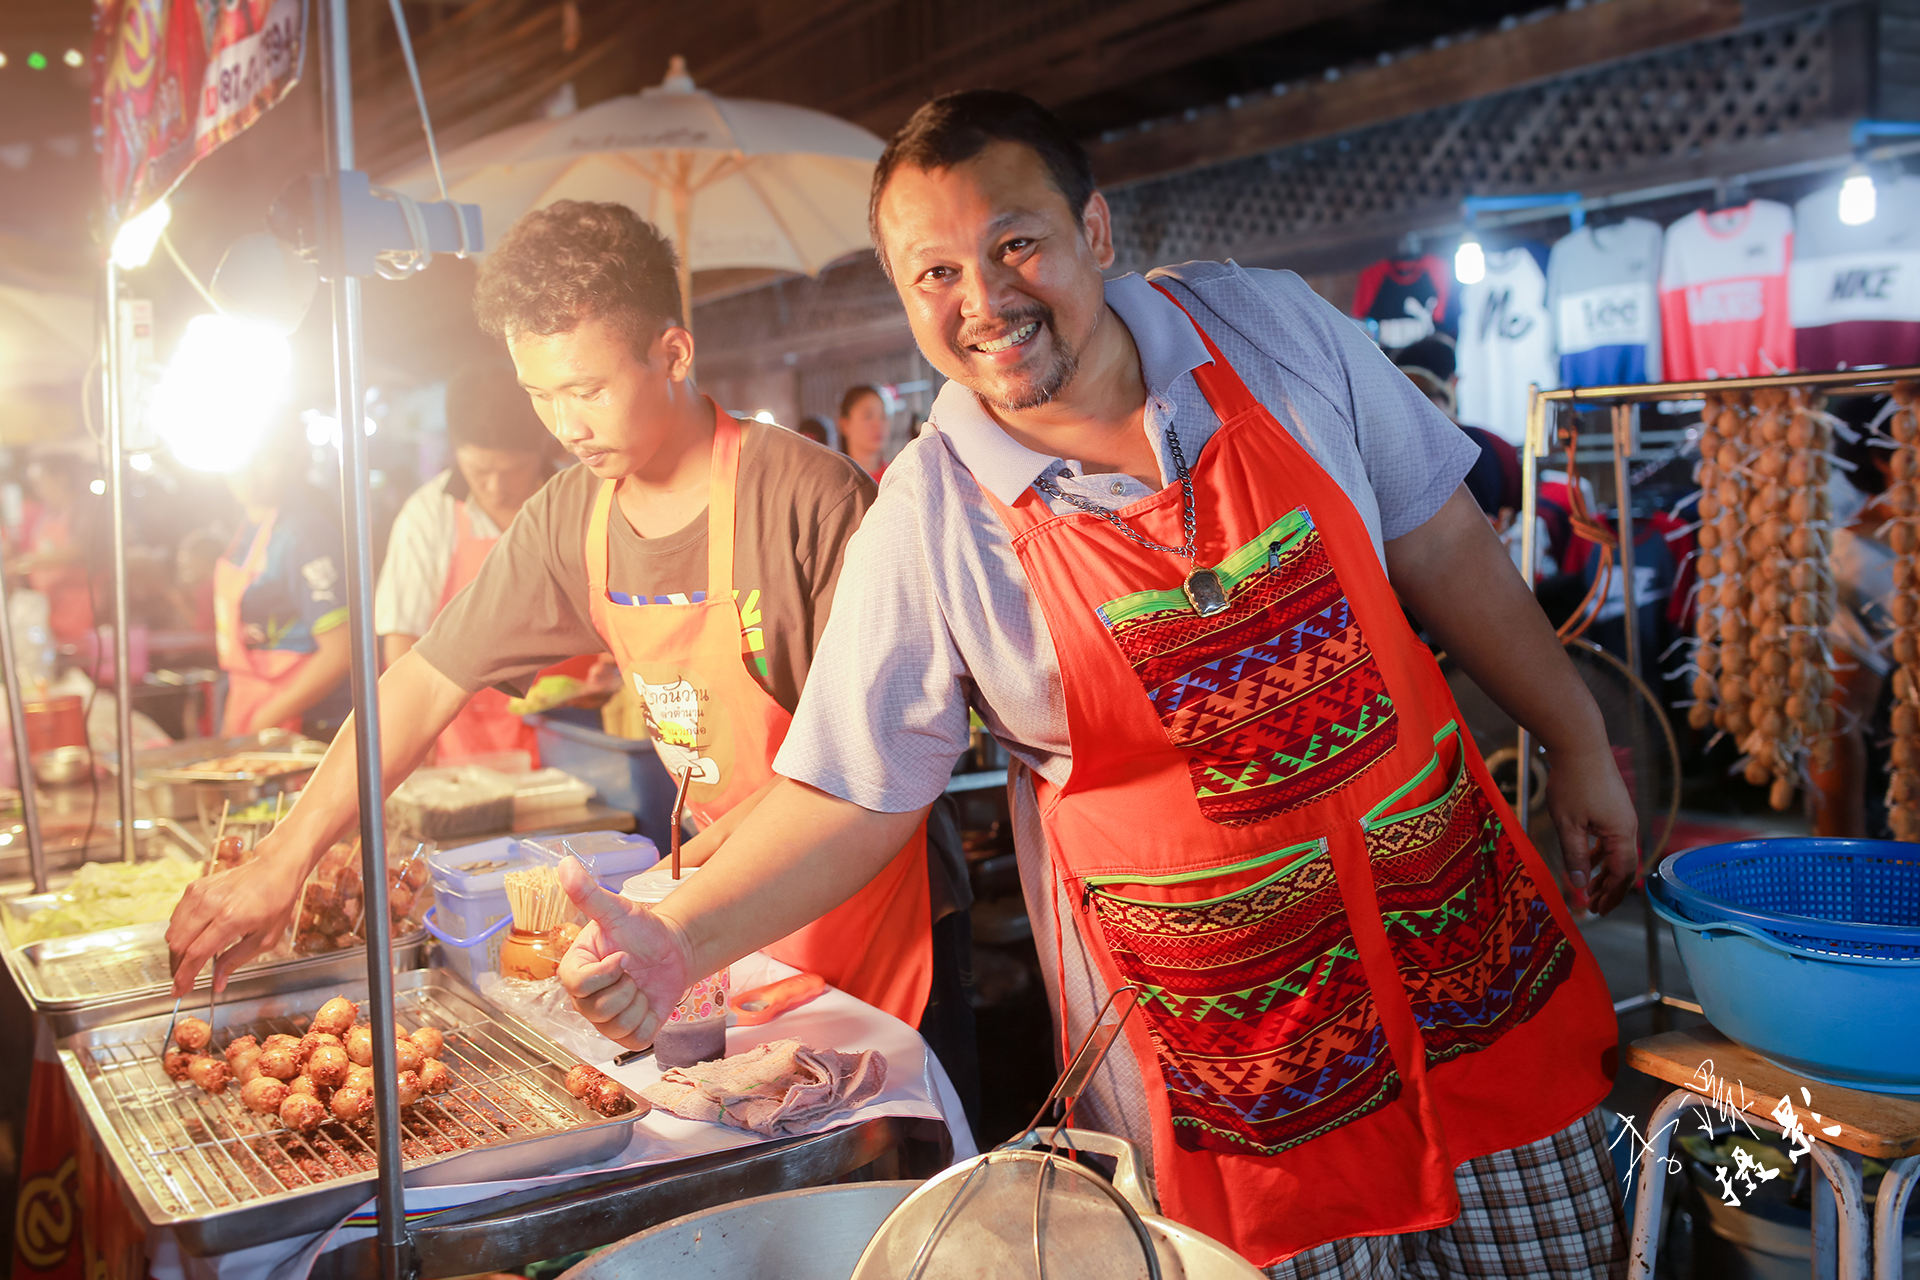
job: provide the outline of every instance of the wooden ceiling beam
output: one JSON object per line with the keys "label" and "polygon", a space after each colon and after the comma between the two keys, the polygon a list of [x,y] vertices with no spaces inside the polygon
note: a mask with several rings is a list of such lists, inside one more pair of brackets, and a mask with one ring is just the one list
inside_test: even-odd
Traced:
{"label": "wooden ceiling beam", "polygon": [[1109,187],[1192,170],[1515,88],[1625,57],[1738,29],[1742,21],[1741,0],[1598,0],[1587,5],[1394,60],[1390,65],[1361,67],[1328,81],[1314,81],[1225,110],[1139,132],[1091,147],[1096,177]]}
{"label": "wooden ceiling beam", "polygon": [[1363,0],[1235,0],[1191,16],[1181,15],[1149,23],[1107,40],[1083,42],[1068,54],[1007,80],[1003,87],[1022,92],[1054,107],[1138,81],[1159,73],[1292,32],[1369,7]]}

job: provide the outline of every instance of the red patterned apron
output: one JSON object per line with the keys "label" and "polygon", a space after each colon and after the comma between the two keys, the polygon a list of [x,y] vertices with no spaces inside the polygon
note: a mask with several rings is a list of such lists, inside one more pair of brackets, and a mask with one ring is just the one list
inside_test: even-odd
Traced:
{"label": "red patterned apron", "polygon": [[[1127,1036],[1146,1083],[1158,1187],[1165,1211],[1265,1266],[1330,1239],[1431,1229],[1459,1215],[1452,1170],[1469,1159],[1537,1140],[1572,1123],[1606,1095],[1614,1068],[1616,1030],[1605,985],[1546,869],[1492,783],[1431,654],[1410,631],[1354,505],[1206,340],[1212,359],[1195,377],[1222,424],[1192,469],[1199,564],[1218,569],[1230,607],[1202,619],[1179,588],[1190,567],[1178,556],[1141,547],[1092,513],[1053,514],[1033,489],[1000,513],[1043,608],[1062,671],[1074,765],[1064,787],[1035,783],[1051,855],[1087,947],[1108,984],[1140,983],[1147,991]],[[1117,513],[1147,539],[1180,545],[1183,498],[1177,483]]]}

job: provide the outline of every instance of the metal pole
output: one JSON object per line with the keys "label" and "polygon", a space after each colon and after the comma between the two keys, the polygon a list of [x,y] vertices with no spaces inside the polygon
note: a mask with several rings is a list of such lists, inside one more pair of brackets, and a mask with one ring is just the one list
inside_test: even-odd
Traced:
{"label": "metal pole", "polygon": [[135,770],[133,744],[126,552],[125,497],[124,492],[122,386],[118,267],[109,255],[106,266],[107,315],[104,412],[107,428],[107,462],[111,517],[118,800],[120,809],[120,842],[123,861],[135,861]]}
{"label": "metal pole", "polygon": [[[360,281],[345,272],[336,184],[324,215],[327,255],[330,260],[337,420],[341,430],[341,467],[359,810],[370,1011],[375,1058],[376,1144],[378,1162],[376,1247],[384,1280],[398,1280],[409,1273],[395,1043],[385,1031],[395,1025],[382,786],[368,502],[368,470],[360,362],[362,349]],[[330,180],[354,166],[351,77],[347,0],[324,0],[320,33],[326,169]]]}
{"label": "metal pole", "polygon": [[37,808],[37,797],[24,716],[24,697],[21,689],[15,643],[9,611],[4,607],[10,598],[3,565],[0,561],[0,662],[4,662],[7,705],[23,813],[23,820],[34,892],[41,895],[48,891],[47,867]]}
{"label": "metal pole", "polygon": [[[1638,634],[1630,463],[1638,405],[1631,403],[1616,403],[1611,410],[1611,439],[1616,487],[1617,525],[1620,544],[1619,564],[1623,588],[1626,664],[1635,678],[1644,680],[1640,639]],[[1643,943],[1647,978],[1646,995],[1656,1032],[1667,1030],[1668,1020],[1661,993],[1663,976],[1660,943],[1661,925],[1651,909],[1643,907],[1644,938]],[[1632,723],[1633,740],[1628,744],[1636,774],[1645,749],[1637,717]]]}
{"label": "metal pole", "polygon": [[[1535,569],[1539,550],[1536,544],[1538,465],[1537,459],[1546,453],[1545,429],[1546,405],[1537,385],[1530,386],[1527,422],[1521,460],[1522,470],[1521,540],[1522,544],[1521,572],[1530,592],[1535,588]],[[1531,737],[1523,724],[1518,730],[1517,747],[1516,815],[1523,833],[1528,830],[1531,798]]]}

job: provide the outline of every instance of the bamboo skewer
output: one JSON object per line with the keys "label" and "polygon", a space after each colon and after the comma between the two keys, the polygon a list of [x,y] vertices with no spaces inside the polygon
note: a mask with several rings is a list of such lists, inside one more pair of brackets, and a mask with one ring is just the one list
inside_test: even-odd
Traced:
{"label": "bamboo skewer", "polygon": [[504,875],[504,886],[509,902],[515,930],[548,934],[572,918],[575,908],[560,884],[556,867],[538,867],[530,869],[510,871]]}

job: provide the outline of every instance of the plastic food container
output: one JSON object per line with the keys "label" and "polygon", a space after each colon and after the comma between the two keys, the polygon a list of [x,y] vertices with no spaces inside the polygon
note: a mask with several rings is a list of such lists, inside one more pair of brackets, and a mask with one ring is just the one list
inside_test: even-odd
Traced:
{"label": "plastic food container", "polygon": [[[652,1045],[656,1061],[662,1068],[685,1067],[725,1056],[730,970],[725,969],[696,981],[657,1031]],[[670,868],[659,866],[648,872],[631,878],[621,887],[622,896],[651,906],[664,900],[699,868],[683,868],[679,881],[672,878]]]}
{"label": "plastic food container", "polygon": [[593,787],[558,768],[543,768],[516,776],[512,779],[515,787],[513,807],[516,821],[530,817],[583,807],[593,799],[595,792]]}
{"label": "plastic food container", "polygon": [[515,784],[512,777],[468,765],[449,768],[418,770],[392,793],[386,805],[395,825],[428,839],[446,839],[508,829],[513,825]]}
{"label": "plastic food container", "polygon": [[1920,848],[1891,842],[1809,839],[1748,840],[1669,855],[1648,882],[1650,906],[1673,927],[1677,948],[1708,1019],[1723,1033],[1789,1069],[1814,1079],[1870,1091],[1920,1095],[1920,977]]}
{"label": "plastic food container", "polygon": [[511,925],[511,910],[504,886],[505,872],[527,866],[518,841],[505,837],[435,853],[429,860],[435,899],[434,909],[427,914],[424,925],[440,945],[444,966],[474,984],[482,973],[498,971],[500,949]]}
{"label": "plastic food container", "polygon": [[579,859],[598,883],[613,893],[620,893],[627,879],[653,867],[660,861],[660,854],[653,841],[644,836],[607,831],[548,837],[520,842],[522,856],[531,864],[557,865],[569,856]]}

